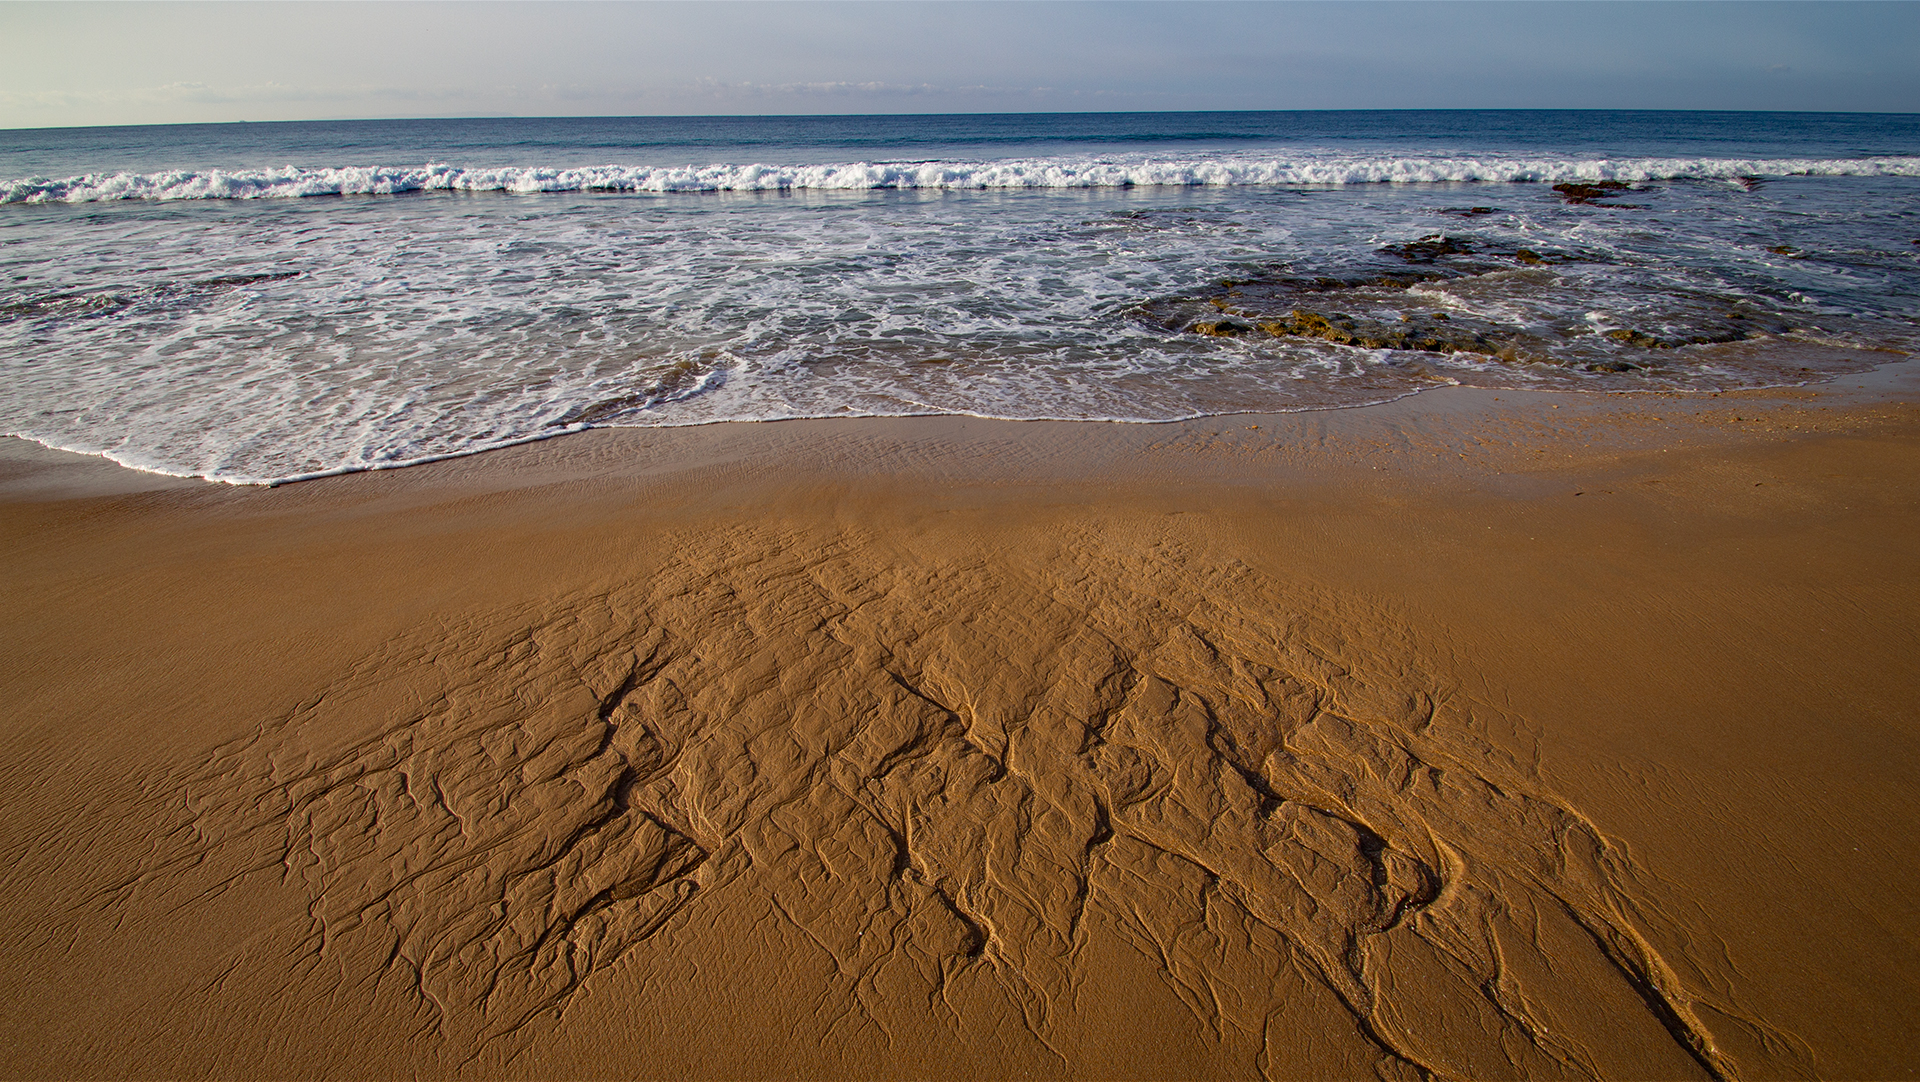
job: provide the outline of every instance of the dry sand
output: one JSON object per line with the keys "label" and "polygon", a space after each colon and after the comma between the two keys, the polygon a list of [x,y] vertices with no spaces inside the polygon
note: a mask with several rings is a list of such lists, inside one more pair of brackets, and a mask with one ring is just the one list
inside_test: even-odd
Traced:
{"label": "dry sand", "polygon": [[2,587],[0,1040],[7,1077],[569,1077],[1638,1078],[1913,1077],[1920,1066],[1919,842],[1920,384],[1901,366],[1809,393],[1627,398],[1446,391],[1371,410],[1146,426],[994,423],[965,419],[811,422],[591,433],[447,463],[264,490],[161,480],[10,441],[0,463]]}

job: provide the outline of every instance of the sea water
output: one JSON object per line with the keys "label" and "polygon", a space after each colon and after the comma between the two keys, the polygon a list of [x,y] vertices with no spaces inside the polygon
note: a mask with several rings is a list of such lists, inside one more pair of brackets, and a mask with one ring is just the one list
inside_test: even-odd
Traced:
{"label": "sea water", "polygon": [[1920,336],[1920,116],[1852,114],[1450,111],[388,121],[0,131],[0,431],[152,471],[253,483],[407,464],[592,427],[936,413],[1135,422],[1360,405],[1450,384],[1566,390],[1709,390],[1809,382],[1900,357]]}

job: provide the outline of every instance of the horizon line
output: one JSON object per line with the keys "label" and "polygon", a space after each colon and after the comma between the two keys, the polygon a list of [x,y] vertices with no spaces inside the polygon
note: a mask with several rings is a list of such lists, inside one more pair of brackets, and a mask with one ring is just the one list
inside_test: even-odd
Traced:
{"label": "horizon line", "polygon": [[1425,107],[1349,108],[1235,109],[991,110],[929,112],[787,113],[674,113],[527,115],[430,115],[403,117],[346,117],[270,120],[191,121],[162,123],[121,123],[36,125],[0,127],[0,132],[97,130],[119,128],[225,127],[229,126],[370,123],[409,123],[438,121],[557,121],[620,120],[806,120],[1010,116],[1092,116],[1293,113],[1581,113],[1676,114],[1768,114],[1854,116],[1920,116],[1917,110],[1728,109],[1577,107],[1500,107]]}

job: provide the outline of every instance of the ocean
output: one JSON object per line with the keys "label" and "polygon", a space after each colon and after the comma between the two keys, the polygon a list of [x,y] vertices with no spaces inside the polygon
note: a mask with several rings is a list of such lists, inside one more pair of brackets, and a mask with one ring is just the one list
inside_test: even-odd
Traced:
{"label": "ocean", "polygon": [[1138,422],[1361,405],[1455,384],[1565,391],[1704,391],[1813,382],[1900,358],[1920,337],[1920,116],[1883,114],[1394,111],[723,118],[510,119],[248,124],[0,131],[0,432],[162,473],[254,484],[405,465],[593,427],[929,414]]}

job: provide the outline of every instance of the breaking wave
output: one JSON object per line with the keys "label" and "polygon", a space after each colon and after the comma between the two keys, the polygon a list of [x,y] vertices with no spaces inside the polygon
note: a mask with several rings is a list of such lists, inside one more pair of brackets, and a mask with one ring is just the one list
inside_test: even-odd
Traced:
{"label": "breaking wave", "polygon": [[523,167],[463,167],[440,163],[404,168],[364,166],[89,174],[65,179],[25,178],[0,186],[0,203],[81,203],[123,200],[212,200],[396,194],[431,191],[536,193],[597,191],[647,193],[824,190],[944,190],[1378,184],[1391,183],[1718,180],[1788,176],[1920,177],[1920,156],[1823,159],[1429,157],[1295,154],[1290,156],[1229,156],[1178,158],[1061,157],[972,162],[950,161],[797,165],[605,166],[577,168]]}

